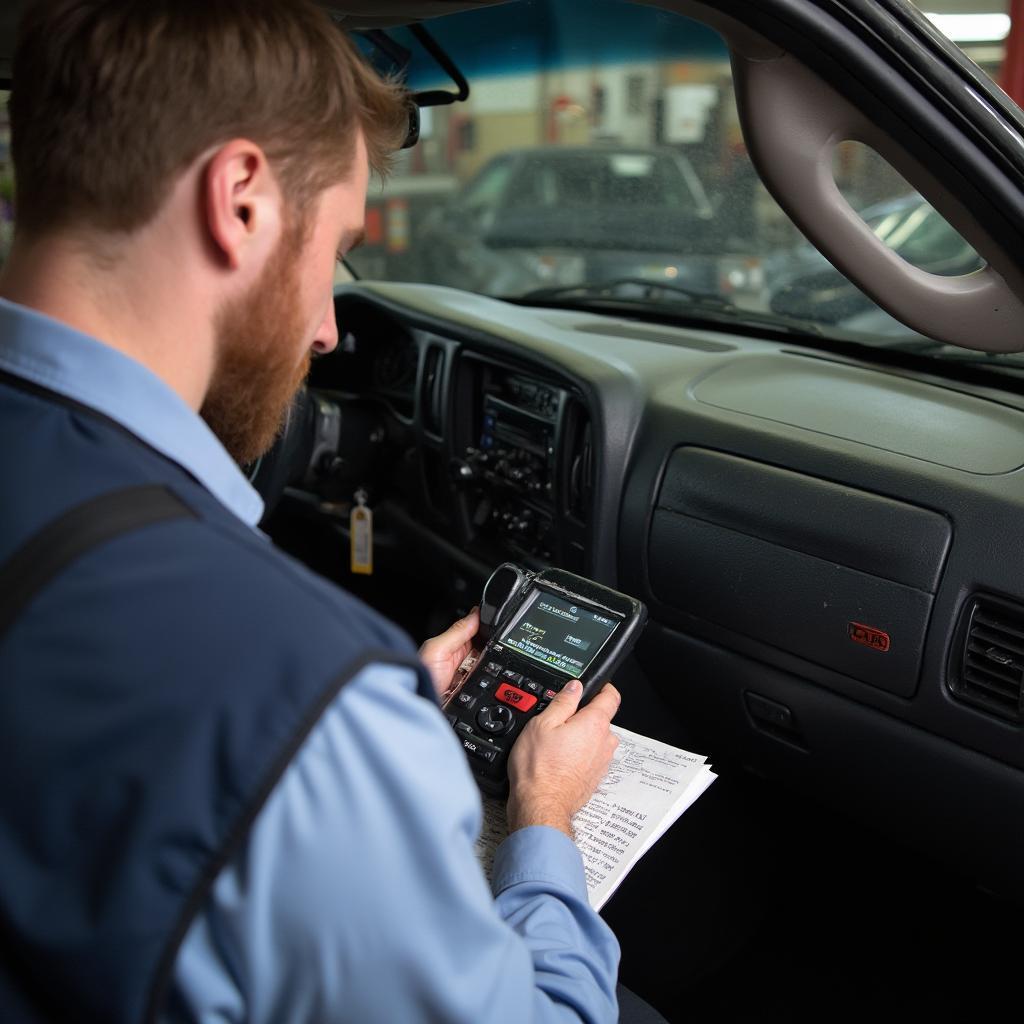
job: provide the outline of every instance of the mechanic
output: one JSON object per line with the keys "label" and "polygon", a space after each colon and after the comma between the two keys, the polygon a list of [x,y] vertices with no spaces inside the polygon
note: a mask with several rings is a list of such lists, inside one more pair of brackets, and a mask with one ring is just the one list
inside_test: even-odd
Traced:
{"label": "mechanic", "polygon": [[377,76],[323,11],[308,0],[43,0],[27,10],[15,58],[10,111],[18,212],[13,250],[0,278],[0,465],[5,491],[0,528],[0,1020],[447,1021],[613,1021],[628,999],[634,1019],[661,1019],[617,984],[618,942],[589,906],[581,858],[571,839],[570,816],[589,798],[612,756],[618,693],[610,685],[578,713],[578,684],[568,686],[520,737],[511,765],[510,836],[498,851],[490,892],[474,853],[482,806],[463,753],[437,703],[479,625],[475,613],[417,649],[395,626],[273,548],[258,528],[263,504],[240,469],[270,447],[313,356],[337,345],[332,289],[335,260],[361,236],[370,166],[382,171],[408,128],[407,94]]}

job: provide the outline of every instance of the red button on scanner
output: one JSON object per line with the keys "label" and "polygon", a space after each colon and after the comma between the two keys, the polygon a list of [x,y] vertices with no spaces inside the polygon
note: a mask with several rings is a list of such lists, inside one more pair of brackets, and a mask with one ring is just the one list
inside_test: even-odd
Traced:
{"label": "red button on scanner", "polygon": [[502,684],[497,688],[495,695],[497,699],[521,711],[528,711],[538,702],[536,697],[516,687],[506,684]]}

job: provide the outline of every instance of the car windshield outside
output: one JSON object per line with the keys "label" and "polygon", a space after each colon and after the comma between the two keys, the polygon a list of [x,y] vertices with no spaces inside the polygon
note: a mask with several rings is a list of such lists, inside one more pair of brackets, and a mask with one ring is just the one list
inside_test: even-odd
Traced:
{"label": "car windshield outside", "polygon": [[[943,358],[968,359],[1020,370],[1020,356],[978,356],[918,335],[879,308],[807,242],[762,185],[744,147],[725,44],[716,33],[695,21],[621,0],[520,0],[510,4],[433,19],[425,27],[470,83],[466,101],[423,107],[420,143],[399,155],[388,181],[370,186],[365,243],[339,271],[336,282],[358,277],[446,285],[498,297],[623,302],[712,319],[727,307],[781,328],[874,346],[901,347]],[[910,263],[942,276],[971,273],[984,265],[969,244],[875,152],[859,143],[843,143],[833,166],[838,187],[879,238]],[[382,70],[395,71],[396,58],[413,89],[454,91],[453,82],[409,28],[388,32],[388,57],[367,34],[360,42]],[[11,245],[16,204],[4,91],[0,92],[0,265]]]}
{"label": "car windshield outside", "polygon": [[[420,143],[401,154],[388,181],[370,187],[366,243],[349,258],[356,276],[452,286],[496,297],[621,301],[658,307],[658,314],[714,317],[727,309],[788,330],[871,345],[897,346],[949,358],[982,358],[922,337],[889,316],[840,274],[806,241],[764,188],[744,148],[726,47],[719,35],[702,25],[670,13],[616,0],[524,0],[511,4],[436,19],[425,26],[470,83],[468,100],[424,108]],[[913,265],[945,276],[969,273],[984,265],[968,244],[900,175],[866,145],[843,143],[833,167],[839,190],[881,239]],[[388,36],[408,50],[407,79],[415,90],[454,90],[453,83],[408,29],[395,29]],[[367,52],[382,64],[379,51],[367,40]],[[995,357],[1010,369],[1016,357]]]}

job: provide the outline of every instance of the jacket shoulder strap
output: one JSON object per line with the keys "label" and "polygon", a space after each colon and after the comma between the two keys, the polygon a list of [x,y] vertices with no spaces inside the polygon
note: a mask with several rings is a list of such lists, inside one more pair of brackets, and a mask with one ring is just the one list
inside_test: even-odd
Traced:
{"label": "jacket shoulder strap", "polygon": [[21,612],[38,593],[69,564],[83,554],[119,536],[151,524],[179,518],[196,518],[195,513],[167,488],[160,485],[145,485],[111,492],[85,502],[60,515],[28,539],[0,568],[0,640],[6,634]]}

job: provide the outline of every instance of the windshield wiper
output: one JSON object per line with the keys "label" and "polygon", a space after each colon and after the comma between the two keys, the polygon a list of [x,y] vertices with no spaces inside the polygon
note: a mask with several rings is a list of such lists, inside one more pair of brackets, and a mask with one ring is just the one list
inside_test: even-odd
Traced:
{"label": "windshield wiper", "polygon": [[948,353],[936,357],[944,361],[983,367],[999,372],[1011,371],[1018,374],[1024,371],[1024,359],[1018,355],[1006,353],[974,353],[965,351],[965,352]]}
{"label": "windshield wiper", "polygon": [[[610,308],[626,306],[651,309],[652,302],[659,304],[666,299],[679,298],[685,300],[685,306],[696,313],[708,315],[712,319],[723,317],[735,324],[770,328],[777,331],[820,338],[825,336],[816,324],[775,314],[746,309],[723,297],[694,290],[682,285],[640,277],[622,277],[603,282],[538,288],[520,295],[503,297],[505,301],[521,304],[548,303],[556,305],[606,305]],[[629,287],[640,288],[640,294],[615,294]],[[660,293],[662,299],[655,298]]]}
{"label": "windshield wiper", "polygon": [[886,347],[892,350],[906,351],[925,354],[931,358],[947,363],[955,363],[988,368],[997,372],[1010,370],[1018,373],[1024,370],[1024,354],[1018,353],[990,352],[960,349],[947,343],[921,337],[891,344]]}

